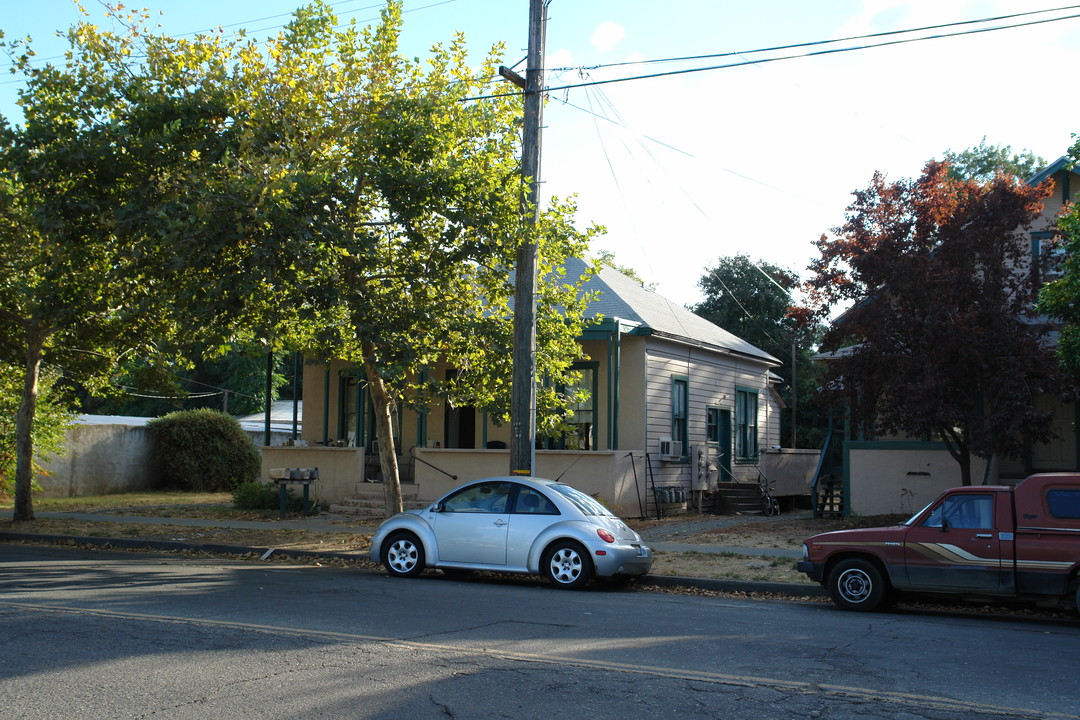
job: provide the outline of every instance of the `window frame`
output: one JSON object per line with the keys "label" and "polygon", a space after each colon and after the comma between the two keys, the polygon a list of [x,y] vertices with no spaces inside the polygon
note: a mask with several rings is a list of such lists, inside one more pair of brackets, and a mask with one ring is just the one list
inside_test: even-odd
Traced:
{"label": "window frame", "polygon": [[[733,454],[736,463],[756,463],[760,457],[758,416],[760,411],[760,397],[761,393],[759,389],[743,386],[736,386],[735,399],[734,427],[735,433]],[[746,406],[750,398],[754,398],[752,411]],[[750,448],[745,447],[749,442]]]}
{"label": "window frame", "polygon": [[[677,462],[689,462],[689,425],[690,421],[689,404],[689,377],[680,375],[672,375],[671,380],[671,440],[681,443],[682,452]],[[677,414],[681,404],[681,416]]]}

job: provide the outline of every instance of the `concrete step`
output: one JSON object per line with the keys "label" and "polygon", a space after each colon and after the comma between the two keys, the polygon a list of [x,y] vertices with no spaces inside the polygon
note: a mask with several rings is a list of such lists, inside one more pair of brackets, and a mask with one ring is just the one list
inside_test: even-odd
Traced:
{"label": "concrete step", "polygon": [[[382,483],[357,483],[355,494],[342,499],[328,508],[330,512],[349,516],[350,518],[371,520],[377,523],[385,518],[385,502],[384,489]],[[425,509],[429,503],[418,501],[418,490],[415,484],[401,484],[403,510]]]}
{"label": "concrete step", "polygon": [[[382,483],[377,483],[357,482],[354,487],[354,497],[364,498],[371,497],[379,498],[381,500],[384,496],[384,489]],[[400,487],[403,500],[415,500],[418,496],[418,487],[414,484],[402,483]]]}
{"label": "concrete step", "polygon": [[718,488],[716,506],[716,511],[722,514],[762,514],[762,505],[760,488],[756,484],[744,483],[721,484]]}

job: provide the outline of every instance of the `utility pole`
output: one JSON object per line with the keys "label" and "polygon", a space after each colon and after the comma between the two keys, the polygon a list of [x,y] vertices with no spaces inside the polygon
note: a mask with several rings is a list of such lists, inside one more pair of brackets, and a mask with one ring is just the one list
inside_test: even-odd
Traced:
{"label": "utility pole", "polygon": [[535,469],[536,407],[536,341],[535,302],[537,267],[537,247],[533,230],[539,219],[539,197],[543,87],[543,68],[548,0],[530,0],[529,17],[529,36],[526,75],[524,79],[506,67],[500,68],[500,74],[524,90],[524,116],[522,150],[522,174],[528,185],[523,211],[524,238],[517,251],[514,317],[514,335],[511,410],[510,474],[515,475],[532,475]]}

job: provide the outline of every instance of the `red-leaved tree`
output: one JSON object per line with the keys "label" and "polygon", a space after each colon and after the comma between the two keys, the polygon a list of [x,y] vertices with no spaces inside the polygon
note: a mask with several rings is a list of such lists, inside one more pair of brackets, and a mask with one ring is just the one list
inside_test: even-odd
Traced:
{"label": "red-leaved tree", "polygon": [[931,437],[942,439],[960,466],[964,485],[971,485],[971,455],[1017,457],[1032,443],[1051,439],[1051,417],[1037,408],[1036,399],[1041,394],[1067,394],[1069,385],[1032,310],[1038,289],[1031,276],[1030,243],[1024,231],[1039,213],[1052,188],[1049,182],[1033,188],[1004,173],[983,184],[949,177],[947,163],[930,162],[919,179],[890,182],[876,173],[868,188],[854,193],[845,224],[817,242],[821,257],[812,262],[808,291],[819,316],[838,304],[851,302],[851,307],[834,321],[822,347],[836,351],[827,387],[848,404],[855,422],[876,436]]}

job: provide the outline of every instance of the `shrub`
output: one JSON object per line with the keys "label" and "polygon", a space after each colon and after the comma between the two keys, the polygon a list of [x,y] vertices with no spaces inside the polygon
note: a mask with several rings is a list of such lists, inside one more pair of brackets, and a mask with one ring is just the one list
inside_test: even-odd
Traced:
{"label": "shrub", "polygon": [[[280,496],[280,490],[275,484],[247,481],[239,484],[232,490],[233,504],[236,509],[243,510],[279,510]],[[286,510],[290,512],[302,512],[302,498],[294,497],[290,488],[287,492]]]}
{"label": "shrub", "polygon": [[205,408],[174,412],[148,422],[153,440],[153,460],[159,483],[166,488],[188,491],[207,492],[230,491],[241,483],[254,480],[260,475],[261,462],[258,450],[235,418],[220,411]]}

